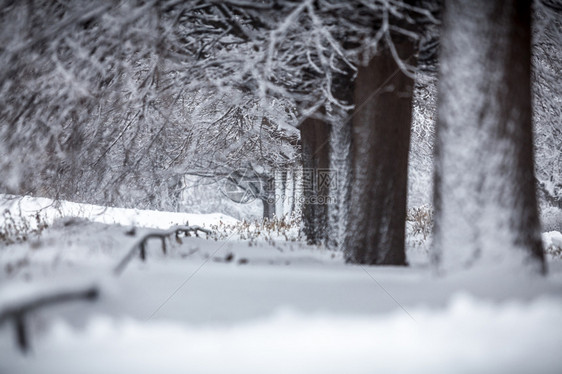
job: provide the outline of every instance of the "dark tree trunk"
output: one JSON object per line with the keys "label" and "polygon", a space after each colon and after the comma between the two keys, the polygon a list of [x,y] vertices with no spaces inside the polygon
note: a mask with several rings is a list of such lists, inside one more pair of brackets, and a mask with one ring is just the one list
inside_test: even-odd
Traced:
{"label": "dark tree trunk", "polygon": [[295,211],[297,206],[296,202],[298,195],[298,190],[297,192],[298,185],[297,181],[298,177],[297,170],[293,169],[291,173],[291,191],[292,193],[290,197],[291,201],[290,202],[290,210],[291,214]]}
{"label": "dark tree trunk", "polygon": [[263,218],[265,219],[269,219],[269,220],[273,219],[273,218],[275,214],[275,204],[273,204],[267,200],[262,200],[263,206]]}
{"label": "dark tree trunk", "polygon": [[438,114],[434,195],[435,215],[433,260],[439,270],[450,270],[469,267],[476,263],[492,265],[530,261],[545,271],[537,210],[533,158],[530,73],[531,41],[531,1],[450,0],[446,2],[442,33],[439,105]]}
{"label": "dark tree trunk", "polygon": [[264,184],[264,195],[262,199],[263,207],[263,218],[270,220],[274,218],[276,212],[275,205],[276,207],[275,194],[275,177],[270,177],[265,180]]}
{"label": "dark tree trunk", "polygon": [[311,118],[306,118],[300,126],[303,161],[303,193],[304,201],[302,209],[303,215],[304,232],[309,244],[320,244],[326,240],[328,220],[328,211],[329,183],[325,183],[329,180],[329,144],[330,128],[328,124],[319,119]]}
{"label": "dark tree trunk", "polygon": [[[367,66],[360,66],[357,73],[354,90],[355,113],[352,120],[352,160],[353,170],[347,234],[345,245],[345,254],[347,262],[375,265],[405,265],[405,225],[407,198],[407,183],[408,161],[414,80],[402,71],[393,57],[391,51],[387,48],[374,57]],[[411,63],[416,46],[411,40],[395,40],[395,47],[401,58]]]}

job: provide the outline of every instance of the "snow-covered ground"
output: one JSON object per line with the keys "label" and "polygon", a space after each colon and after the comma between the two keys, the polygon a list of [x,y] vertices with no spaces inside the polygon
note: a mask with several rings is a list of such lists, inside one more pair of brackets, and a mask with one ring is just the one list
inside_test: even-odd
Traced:
{"label": "snow-covered ground", "polygon": [[117,208],[86,204],[82,204],[66,201],[55,201],[45,198],[21,197],[0,195],[0,208],[2,212],[8,210],[14,219],[27,219],[31,224],[35,224],[35,218],[37,214],[48,224],[61,217],[77,217],[100,223],[165,229],[173,225],[184,224],[207,226],[221,222],[228,224],[236,222],[238,220],[223,214],[194,214],[131,209]]}
{"label": "snow-covered ground", "polygon": [[[237,230],[221,240],[191,237],[168,241],[168,254],[163,254],[157,238],[148,243],[146,263],[135,257],[120,276],[113,275],[114,267],[144,232],[177,224],[213,225],[236,222],[223,215],[196,215],[103,208],[63,202],[54,207],[47,199],[10,200],[12,217],[27,216],[32,221],[38,206],[50,228],[24,242],[0,247],[0,309],[54,290],[75,289],[94,284],[100,287],[100,297],[96,302],[78,301],[45,308],[27,317],[32,349],[26,356],[16,349],[12,324],[0,324],[0,373],[371,373],[375,372],[562,373],[562,260],[550,255],[548,277],[499,269],[474,270],[437,277],[429,267],[425,245],[408,248],[411,267],[370,267],[345,265],[340,253],[279,235],[244,241]],[[553,232],[544,235],[545,245],[558,245],[562,234]],[[132,225],[138,226],[135,237],[128,234]],[[72,215],[88,219],[56,219]]]}

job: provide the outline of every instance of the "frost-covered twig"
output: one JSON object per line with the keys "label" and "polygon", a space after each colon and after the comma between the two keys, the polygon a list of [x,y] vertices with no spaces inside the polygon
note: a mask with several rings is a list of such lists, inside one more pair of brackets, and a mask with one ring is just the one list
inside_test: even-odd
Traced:
{"label": "frost-covered twig", "polygon": [[146,245],[149,239],[156,238],[161,240],[163,254],[166,254],[166,239],[174,234],[177,238],[182,233],[189,236],[192,231],[197,237],[199,231],[209,235],[210,235],[214,232],[199,226],[178,225],[172,227],[167,230],[154,230],[147,233],[137,240],[126,255],[123,258],[114,269],[114,275],[120,275],[128,264],[135,256],[138,253],[141,260],[145,262],[146,256]]}
{"label": "frost-covered twig", "polygon": [[19,348],[24,353],[28,351],[30,347],[25,318],[28,313],[44,307],[59,303],[77,300],[87,300],[94,301],[99,295],[99,291],[96,286],[92,286],[85,289],[66,291],[56,291],[50,294],[42,295],[30,300],[24,300],[14,303],[0,310],[0,324],[12,320],[14,324],[17,342]]}

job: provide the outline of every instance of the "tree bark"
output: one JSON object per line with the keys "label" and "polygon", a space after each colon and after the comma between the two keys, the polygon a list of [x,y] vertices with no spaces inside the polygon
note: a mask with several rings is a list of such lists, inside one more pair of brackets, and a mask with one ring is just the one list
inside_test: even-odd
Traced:
{"label": "tree bark", "polygon": [[330,192],[331,200],[328,206],[329,216],[329,227],[327,235],[327,247],[333,249],[343,250],[344,240],[346,235],[350,196],[350,186],[352,173],[350,156],[351,140],[351,113],[338,113],[333,115],[332,119],[330,139],[330,168],[335,178]]}
{"label": "tree bark", "polygon": [[436,142],[434,197],[435,215],[433,261],[439,271],[472,267],[475,263],[493,265],[505,264],[509,261],[519,264],[526,261],[534,263],[541,271],[545,270],[537,209],[533,159],[530,66],[531,48],[531,1],[447,0],[445,8],[442,35],[439,103]]}
{"label": "tree bark", "polygon": [[285,216],[288,213],[286,208],[287,192],[287,169],[279,169],[275,171],[275,179],[276,201],[276,215],[281,218]]}
{"label": "tree bark", "polygon": [[[333,75],[332,88],[332,96],[346,107],[331,105],[327,110],[327,117],[330,122],[330,168],[334,176],[334,183],[332,183],[330,192],[331,200],[328,206],[329,219],[327,237],[327,248],[343,251],[344,243],[347,232],[347,221],[349,209],[352,170],[351,161],[351,135],[353,112],[349,109],[353,104],[355,70],[348,66],[343,66]],[[355,45],[346,45],[350,48],[355,48]]]}
{"label": "tree bark", "polygon": [[[407,177],[414,80],[401,70],[390,50],[386,48],[370,60],[369,64],[358,68],[354,91],[355,113],[352,120],[352,148],[351,153],[353,169],[347,236],[345,242],[345,254],[347,262],[374,265],[405,265],[405,225],[407,198]],[[396,49],[401,58],[411,63],[416,46],[413,41],[404,38],[394,42]]]}
{"label": "tree bark", "polygon": [[330,190],[325,178],[329,178],[329,145],[330,129],[329,125],[320,119],[312,118],[306,118],[300,126],[303,162],[303,195],[304,199],[302,208],[303,230],[309,244],[320,244],[324,242],[327,234],[328,218],[328,201]]}
{"label": "tree bark", "polygon": [[264,183],[264,195],[262,199],[263,207],[263,218],[269,220],[273,219],[276,213],[275,184],[275,177],[273,176],[266,179]]}

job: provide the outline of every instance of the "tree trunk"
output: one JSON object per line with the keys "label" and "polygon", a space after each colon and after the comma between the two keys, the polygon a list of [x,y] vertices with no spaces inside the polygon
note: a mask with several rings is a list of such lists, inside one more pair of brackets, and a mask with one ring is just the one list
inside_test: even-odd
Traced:
{"label": "tree trunk", "polygon": [[442,34],[439,104],[436,143],[434,198],[435,214],[433,262],[439,270],[452,270],[469,267],[475,263],[493,265],[529,261],[537,264],[541,271],[545,270],[537,210],[533,158],[530,69],[531,43],[531,2],[527,1],[450,0],[446,2]]}
{"label": "tree trunk", "polygon": [[[368,66],[359,66],[354,89],[355,112],[352,122],[352,160],[353,170],[347,235],[345,243],[345,254],[347,262],[375,265],[405,265],[405,225],[407,198],[407,183],[408,161],[414,80],[404,73],[399,67],[390,50],[387,47],[369,61]],[[415,51],[415,43],[407,39],[395,40],[395,47],[401,58],[410,62]]]}
{"label": "tree trunk", "polygon": [[293,169],[292,174],[292,191],[291,207],[290,209],[292,213],[298,210],[302,210],[302,199],[303,195],[302,186],[302,165],[297,164],[297,167]]}
{"label": "tree trunk", "polygon": [[287,214],[286,206],[287,182],[287,169],[279,169],[275,171],[276,207],[276,215],[281,218]]}
{"label": "tree trunk", "polygon": [[303,161],[303,195],[304,199],[302,208],[303,216],[304,232],[309,244],[322,244],[326,238],[328,219],[328,211],[329,183],[325,183],[330,179],[329,170],[329,139],[330,129],[328,124],[319,119],[311,118],[306,118],[300,126]]}
{"label": "tree trunk", "polygon": [[[353,111],[333,105],[327,110],[328,119],[331,123],[330,144],[330,168],[334,176],[334,183],[330,192],[331,200],[328,206],[329,214],[329,227],[327,235],[327,248],[342,250],[347,232],[347,222],[349,210],[351,178],[352,174],[351,157],[351,134]],[[349,67],[342,67],[338,73],[334,74],[332,85],[332,95],[347,107],[353,105],[353,95],[355,71]]]}
{"label": "tree trunk", "polygon": [[286,185],[285,193],[285,197],[283,202],[283,206],[284,214],[289,215],[293,215],[294,203],[294,178],[295,180],[294,173],[294,169],[290,168],[285,171],[285,187]]}
{"label": "tree trunk", "polygon": [[348,206],[349,208],[351,173],[350,151],[351,143],[351,131],[350,116],[340,113],[337,117],[339,121],[333,121],[331,126],[330,168],[335,177],[330,194],[332,198],[328,206],[329,214],[329,227],[327,235],[327,247],[333,249],[343,250],[344,241],[347,230]]}
{"label": "tree trunk", "polygon": [[275,176],[265,179],[263,188],[264,190],[262,201],[263,205],[263,218],[270,220],[274,218],[276,211],[275,186]]}

